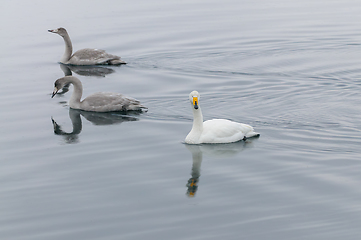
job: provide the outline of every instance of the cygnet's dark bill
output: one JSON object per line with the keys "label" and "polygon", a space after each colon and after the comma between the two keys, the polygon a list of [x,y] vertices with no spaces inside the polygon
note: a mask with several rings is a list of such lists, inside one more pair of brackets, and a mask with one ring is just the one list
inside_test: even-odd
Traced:
{"label": "cygnet's dark bill", "polygon": [[59,90],[57,87],[55,87],[53,93],[52,92],[52,97],[50,98],[52,98],[56,95]]}

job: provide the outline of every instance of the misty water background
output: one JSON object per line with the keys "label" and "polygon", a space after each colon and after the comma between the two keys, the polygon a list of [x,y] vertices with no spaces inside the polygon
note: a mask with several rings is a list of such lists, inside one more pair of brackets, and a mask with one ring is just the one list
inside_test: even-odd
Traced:
{"label": "misty water background", "polygon": [[[126,1],[13,1],[3,0],[0,12],[1,47],[0,111],[0,238],[10,240],[85,239],[89,240],[132,239],[253,239],[315,239],[358,239],[361,234],[360,146],[361,114],[361,2],[317,0],[295,1],[237,0],[147,1],[142,0]],[[119,92],[138,99],[150,109],[142,114],[96,114],[69,109],[67,103],[73,90],[51,99],[54,81],[70,72],[81,80],[84,87],[84,96],[100,91]],[[192,114],[187,95],[193,90],[199,90],[204,119],[224,118],[252,125],[261,134],[260,138],[232,144],[189,146],[182,142],[192,126]],[[58,63],[64,51],[64,43],[60,37],[46,30],[65,26],[76,50],[89,47],[103,49],[120,57],[129,64],[118,67],[84,68],[65,68]]]}

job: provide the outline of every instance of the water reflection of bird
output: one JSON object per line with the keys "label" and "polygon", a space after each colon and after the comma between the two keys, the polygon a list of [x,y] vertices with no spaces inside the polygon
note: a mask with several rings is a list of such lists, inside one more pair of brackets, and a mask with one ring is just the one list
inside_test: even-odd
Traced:
{"label": "water reflection of bird", "polygon": [[[60,69],[64,72],[64,76],[72,76],[72,72],[74,72],[78,74],[78,75],[87,76],[92,76],[105,77],[105,75],[113,73],[114,71],[113,69],[102,66],[80,66],[70,65],[60,64]],[[58,91],[57,95],[58,94],[64,94],[69,91],[70,82],[69,84],[64,85],[61,92]]]}
{"label": "water reflection of bird", "polygon": [[187,149],[192,153],[193,165],[192,163],[191,177],[188,181],[186,187],[187,185],[187,195],[190,197],[194,197],[198,189],[198,183],[200,175],[200,171],[202,159],[202,153],[199,145],[186,145]]}
{"label": "water reflection of bird", "polygon": [[53,98],[57,93],[57,92],[65,86],[71,84],[74,86],[72,95],[69,101],[69,106],[74,109],[78,109],[86,111],[101,112],[108,112],[123,111],[121,112],[130,111],[142,111],[142,109],[148,109],[134,98],[128,97],[118,93],[113,93],[103,92],[95,93],[87,97],[81,101],[82,94],[83,88],[81,81],[77,78],[73,76],[66,76],[56,80],[54,84],[54,90],[52,96]]}
{"label": "water reflection of bird", "polygon": [[72,123],[72,131],[70,132],[63,131],[60,125],[52,118],[51,118],[53,126],[54,134],[64,136],[65,142],[68,143],[76,143],[79,141],[78,136],[82,130],[82,121],[80,115],[84,117],[95,125],[104,125],[119,124],[123,122],[132,121],[137,121],[138,119],[134,117],[117,113],[105,113],[89,112],[73,109],[69,109],[69,117]]}
{"label": "water reflection of bird", "polygon": [[70,65],[60,64],[60,67],[64,73],[65,76],[71,76],[72,74],[72,72],[74,72],[79,75],[85,76],[89,76],[104,77],[109,74],[114,73],[114,71],[112,68],[104,66],[97,66],[99,65],[93,66],[82,66]]}
{"label": "water reflection of bird", "polygon": [[72,47],[72,43],[66,29],[61,27],[53,30],[47,30],[50,32],[55,33],[61,36],[65,43],[65,51],[62,58],[61,58],[60,62],[64,64],[77,65],[115,65],[126,64],[126,62],[122,61],[119,56],[114,55],[106,53],[104,50],[96,49],[88,49],[90,48],[82,49],[77,51],[72,55],[73,48]]}
{"label": "water reflection of bird", "polygon": [[64,136],[64,139],[66,143],[77,143],[78,141],[78,135],[82,130],[82,123],[79,111],[70,109],[69,112],[69,116],[71,120],[72,124],[72,128],[73,128],[71,132],[66,132],[62,130],[61,126],[57,124],[55,120],[52,118],[51,118],[54,130],[54,134]]}
{"label": "water reflection of bird", "polygon": [[196,91],[192,91],[189,96],[189,99],[192,105],[193,115],[193,125],[191,130],[185,139],[185,143],[190,144],[215,143],[230,143],[235,142],[249,138],[254,137],[258,137],[259,133],[254,132],[253,127],[247,124],[239,123],[224,119],[214,119],[203,122],[203,116],[199,104],[200,94]]}
{"label": "water reflection of bird", "polygon": [[187,196],[194,197],[198,189],[198,181],[199,183],[201,165],[203,157],[203,154],[214,157],[223,159],[229,157],[231,157],[237,154],[247,148],[252,148],[254,139],[248,139],[245,141],[239,141],[234,143],[224,144],[201,144],[197,145],[185,144],[186,148],[191,152],[193,161],[191,173],[191,177],[188,181],[186,185],[187,189]]}

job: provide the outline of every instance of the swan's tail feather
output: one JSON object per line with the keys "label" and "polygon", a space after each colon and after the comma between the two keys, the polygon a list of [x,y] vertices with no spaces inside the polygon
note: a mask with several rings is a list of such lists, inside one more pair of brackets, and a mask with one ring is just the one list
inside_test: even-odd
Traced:
{"label": "swan's tail feather", "polygon": [[259,137],[260,135],[261,134],[253,131],[250,132],[248,132],[245,136],[246,138]]}
{"label": "swan's tail feather", "polygon": [[109,60],[108,63],[110,65],[117,65],[126,64],[126,62],[120,59],[111,59],[113,60]]}

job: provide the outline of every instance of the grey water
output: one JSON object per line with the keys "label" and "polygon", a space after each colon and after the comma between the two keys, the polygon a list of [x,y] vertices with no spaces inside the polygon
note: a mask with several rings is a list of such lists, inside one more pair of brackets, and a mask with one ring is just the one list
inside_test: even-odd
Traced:
{"label": "grey water", "polygon": [[[348,0],[342,1],[315,0],[295,1],[238,0],[132,1],[9,1],[1,1],[0,143],[0,239],[14,240],[71,239],[103,240],[120,239],[308,239],[358,239],[361,234],[361,174],[361,97],[361,2]],[[140,114],[98,114],[69,109],[68,102],[72,89],[51,99],[54,80],[70,73],[79,78],[84,86],[84,96],[101,91],[119,92],[140,100],[150,111]],[[224,118],[252,125],[262,135],[258,138],[231,144],[188,146],[182,142],[192,127],[192,115],[188,95],[193,89],[200,92],[204,119]],[[72,40],[74,49],[98,48],[122,57],[128,64],[117,67],[64,67],[58,63],[64,51],[64,43],[60,37],[46,30],[65,26]]]}

